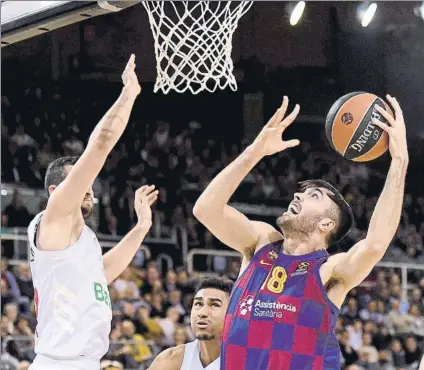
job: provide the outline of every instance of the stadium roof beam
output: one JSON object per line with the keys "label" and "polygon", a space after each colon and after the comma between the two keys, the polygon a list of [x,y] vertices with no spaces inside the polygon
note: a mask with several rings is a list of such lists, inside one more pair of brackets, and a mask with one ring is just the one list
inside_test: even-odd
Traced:
{"label": "stadium roof beam", "polygon": [[94,17],[111,13],[130,7],[139,3],[138,1],[105,1],[100,0],[98,1],[1,1],[1,48],[36,36],[50,31]]}

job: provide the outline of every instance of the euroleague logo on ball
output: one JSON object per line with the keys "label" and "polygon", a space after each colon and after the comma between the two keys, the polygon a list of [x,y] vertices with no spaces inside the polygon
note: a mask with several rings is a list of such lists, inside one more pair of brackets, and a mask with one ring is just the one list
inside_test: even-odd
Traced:
{"label": "euroleague logo on ball", "polygon": [[344,125],[348,125],[352,123],[353,121],[353,117],[351,113],[344,113],[341,118],[341,120]]}

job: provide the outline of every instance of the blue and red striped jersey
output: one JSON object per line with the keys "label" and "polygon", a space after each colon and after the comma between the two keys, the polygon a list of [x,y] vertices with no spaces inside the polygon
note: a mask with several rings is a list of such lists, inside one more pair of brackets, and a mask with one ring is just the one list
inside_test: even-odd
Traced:
{"label": "blue and red striped jersey", "polygon": [[304,255],[297,256],[284,254],[281,250],[282,242],[268,244],[259,250],[235,284],[230,300],[225,320],[221,355],[220,370],[339,370],[341,353],[334,331],[339,310],[328,298],[319,274],[319,268],[328,258],[328,253],[323,250]]}

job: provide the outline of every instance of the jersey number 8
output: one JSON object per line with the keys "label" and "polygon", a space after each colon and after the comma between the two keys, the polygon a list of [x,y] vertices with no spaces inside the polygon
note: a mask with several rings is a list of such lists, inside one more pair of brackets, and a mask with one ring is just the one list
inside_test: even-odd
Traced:
{"label": "jersey number 8", "polygon": [[281,266],[277,266],[271,270],[264,282],[260,290],[264,290],[266,285],[266,289],[273,293],[281,293],[284,288],[284,285],[287,279],[287,274],[286,270],[282,267]]}

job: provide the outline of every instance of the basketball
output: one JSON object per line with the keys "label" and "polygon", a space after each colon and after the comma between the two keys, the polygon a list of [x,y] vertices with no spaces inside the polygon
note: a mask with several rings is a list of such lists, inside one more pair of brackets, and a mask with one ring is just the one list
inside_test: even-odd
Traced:
{"label": "basketball", "polygon": [[375,118],[386,124],[387,122],[375,108],[376,104],[382,107],[391,114],[394,115],[387,103],[377,96],[373,94],[364,92],[353,92],[342,97],[337,100],[330,109],[326,119],[326,135],[332,147],[346,159],[358,162],[365,162],[373,160],[384,154],[388,148],[389,139],[387,133],[380,128],[373,124],[371,119]]}

